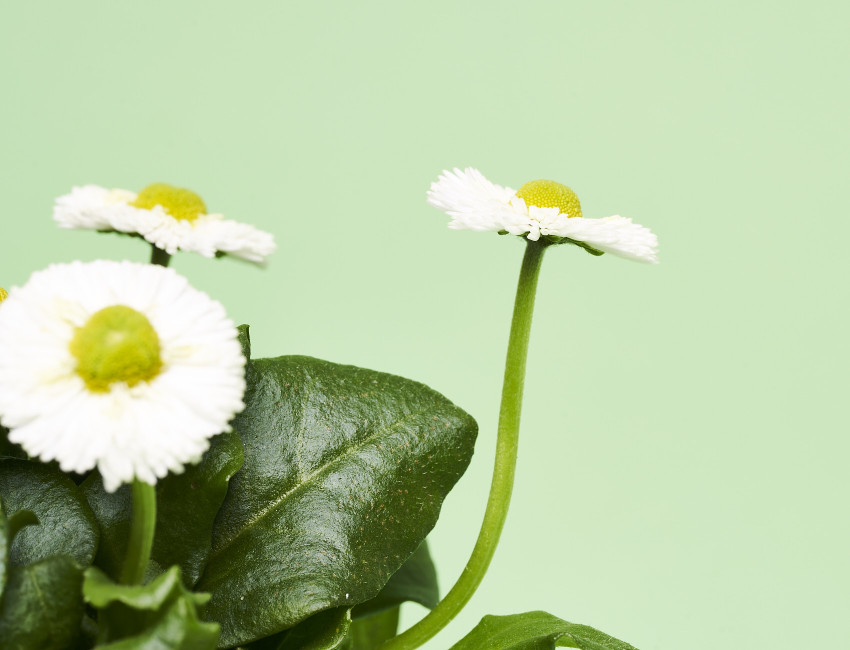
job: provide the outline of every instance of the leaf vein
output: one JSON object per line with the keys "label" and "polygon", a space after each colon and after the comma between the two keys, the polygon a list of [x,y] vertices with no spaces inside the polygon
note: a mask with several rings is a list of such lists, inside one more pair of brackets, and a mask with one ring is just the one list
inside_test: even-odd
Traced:
{"label": "leaf vein", "polygon": [[232,537],[224,541],[216,548],[212,550],[209,560],[210,562],[259,521],[263,519],[285,502],[292,495],[307,485],[313,479],[329,470],[340,461],[361,450],[377,437],[409,420],[422,415],[428,410],[429,406],[425,406],[419,410],[412,412],[401,418],[377,430],[364,438],[358,443],[347,448],[341,453],[320,466],[310,474],[306,476],[293,488],[276,499],[271,501],[253,517],[247,520]]}

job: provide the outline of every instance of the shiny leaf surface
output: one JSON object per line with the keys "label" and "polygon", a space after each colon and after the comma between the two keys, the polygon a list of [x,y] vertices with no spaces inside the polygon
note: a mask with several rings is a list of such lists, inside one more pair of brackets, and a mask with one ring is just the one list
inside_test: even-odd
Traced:
{"label": "shiny leaf surface", "polygon": [[53,466],[33,461],[5,458],[0,461],[0,494],[5,512],[10,515],[19,510],[30,510],[37,516],[40,525],[23,530],[15,538],[11,546],[10,561],[13,565],[23,566],[54,555],[69,555],[84,567],[92,563],[97,548],[99,532],[94,516],[80,490],[68,476]]}
{"label": "shiny leaf surface", "polygon": [[376,597],[389,579],[412,554],[436,522],[443,498],[469,465],[477,429],[474,419],[427,386],[395,376],[306,357],[283,357],[249,362],[245,411],[235,419],[245,450],[245,465],[234,477],[215,525],[212,554],[198,588],[213,594],[207,613],[222,624],[222,645],[231,646],[272,635],[327,609],[352,606]]}
{"label": "shiny leaf surface", "polygon": [[430,609],[436,606],[439,601],[439,595],[436,570],[428,548],[427,541],[423,541],[414,553],[390,579],[386,585],[376,597],[357,606],[352,612],[352,617],[356,619],[389,609],[395,608],[402,603],[409,601],[416,602]]}

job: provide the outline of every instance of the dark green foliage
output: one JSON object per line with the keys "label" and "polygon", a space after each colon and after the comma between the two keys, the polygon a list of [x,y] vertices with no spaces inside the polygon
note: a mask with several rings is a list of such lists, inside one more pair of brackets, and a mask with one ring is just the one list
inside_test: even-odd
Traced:
{"label": "dark green foliage", "polygon": [[[221,434],[212,438],[210,447],[199,464],[187,466],[182,474],[171,474],[157,483],[157,519],[152,557],[147,576],[149,580],[173,565],[179,565],[187,587],[197,582],[210,551],[213,522],[226,493],[229,480],[242,464],[242,446],[238,435],[234,432]],[[95,564],[116,579],[120,572],[129,536],[131,512],[130,485],[124,485],[112,494],[105,491],[99,473],[94,473],[80,485],[95,514],[102,531],[101,543]]]}
{"label": "dark green foliage", "polygon": [[214,650],[218,638],[218,624],[201,622],[198,617],[197,608],[208,600],[208,595],[188,592],[181,581],[179,568],[175,566],[145,585],[120,585],[113,582],[101,571],[93,567],[86,570],[83,591],[86,601],[98,610],[98,649],[106,650]]}
{"label": "dark green foliage", "polygon": [[427,541],[423,541],[414,553],[390,579],[386,585],[376,597],[355,607],[352,612],[353,619],[364,617],[388,609],[394,609],[403,602],[411,601],[416,602],[430,609],[436,606],[439,600],[439,595],[436,570],[428,549]]}
{"label": "dark green foliage", "polygon": [[521,614],[505,616],[485,616],[477,626],[450,650],[549,650],[558,647],[570,647],[585,650],[637,650],[632,646],[591,627],[567,622],[543,611],[534,611]]}
{"label": "dark green foliage", "polygon": [[32,510],[41,525],[26,529],[16,536],[11,546],[10,561],[13,565],[25,565],[55,555],[63,554],[71,557],[84,567],[92,563],[98,543],[98,530],[94,516],[80,490],[67,475],[54,466],[32,461],[6,458],[0,460],[0,493],[5,511],[10,515],[20,510]]}
{"label": "dark green foliage", "polygon": [[245,411],[235,420],[245,448],[245,464],[234,478],[215,525],[212,554],[198,588],[213,594],[207,613],[222,624],[222,646],[232,646],[275,634],[327,609],[353,606],[376,597],[392,575],[410,557],[435,523],[444,497],[465,470],[471,458],[477,427],[473,419],[440,395],[421,384],[395,376],[305,357],[254,360],[249,364]]}

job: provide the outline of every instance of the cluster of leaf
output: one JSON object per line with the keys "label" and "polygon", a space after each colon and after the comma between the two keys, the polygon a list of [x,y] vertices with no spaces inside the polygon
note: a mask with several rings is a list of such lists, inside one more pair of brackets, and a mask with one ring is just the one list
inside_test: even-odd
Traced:
{"label": "cluster of leaf", "polygon": [[[118,585],[129,536],[131,505],[129,485],[112,494],[104,491],[99,475],[67,476],[54,465],[31,461],[0,432],[0,645],[18,650],[101,649],[110,650],[243,648],[247,650],[369,650],[397,634],[399,604],[410,600],[432,608],[438,600],[436,574],[424,539],[437,520],[443,499],[470,463],[477,430],[473,418],[420,383],[381,373],[298,356],[251,360],[247,367],[246,409],[234,420],[234,432],[217,435],[200,463],[157,483],[156,534],[144,585]],[[487,617],[454,649],[576,647],[592,650],[626,650],[631,647],[589,628],[571,625],[542,612],[509,617]],[[246,326],[240,334],[246,358],[251,358]]]}

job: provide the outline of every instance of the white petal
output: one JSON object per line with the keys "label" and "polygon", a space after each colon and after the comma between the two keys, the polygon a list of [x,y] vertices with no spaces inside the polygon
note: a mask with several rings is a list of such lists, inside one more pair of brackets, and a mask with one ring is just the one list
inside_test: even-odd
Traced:
{"label": "white petal", "polygon": [[598,219],[591,219],[580,217],[567,219],[556,231],[551,233],[586,243],[599,250],[632,260],[654,264],[658,263],[658,237],[644,226],[634,223],[631,219],[616,215]]}
{"label": "white petal", "polygon": [[462,170],[456,168],[451,172],[445,170],[427,192],[427,200],[429,204],[449,214],[452,218],[449,227],[453,229],[465,229],[479,231],[497,231],[505,229],[504,216],[510,212],[509,202],[516,190],[491,183],[477,169],[469,168]]}

